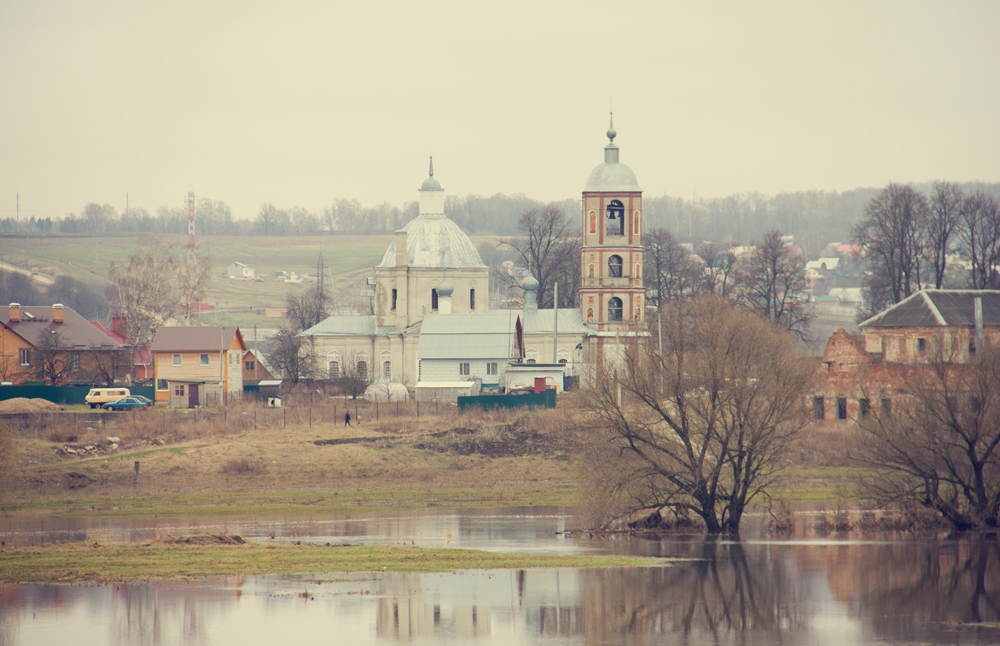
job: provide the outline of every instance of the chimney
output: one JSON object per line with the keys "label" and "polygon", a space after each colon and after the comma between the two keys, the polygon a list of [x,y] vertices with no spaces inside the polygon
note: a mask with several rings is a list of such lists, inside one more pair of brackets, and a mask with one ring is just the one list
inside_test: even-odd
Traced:
{"label": "chimney", "polygon": [[58,303],[52,305],[52,319],[53,323],[63,324],[64,320],[64,308],[63,304]]}
{"label": "chimney", "polygon": [[19,303],[10,303],[9,310],[9,319],[11,323],[19,323],[21,319],[21,307]]}
{"label": "chimney", "polygon": [[118,334],[123,338],[127,339],[126,328],[126,317],[122,314],[112,314],[112,331]]}

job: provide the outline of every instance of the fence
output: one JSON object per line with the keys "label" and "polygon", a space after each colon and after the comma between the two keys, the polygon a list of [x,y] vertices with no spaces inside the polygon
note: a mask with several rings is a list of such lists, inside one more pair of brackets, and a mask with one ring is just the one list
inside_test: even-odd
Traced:
{"label": "fence", "polygon": [[[66,405],[85,404],[85,398],[92,388],[91,386],[47,386],[7,385],[0,387],[0,401],[17,398],[42,399],[58,404]],[[142,395],[154,401],[155,393],[153,386],[128,386],[131,395]]]}

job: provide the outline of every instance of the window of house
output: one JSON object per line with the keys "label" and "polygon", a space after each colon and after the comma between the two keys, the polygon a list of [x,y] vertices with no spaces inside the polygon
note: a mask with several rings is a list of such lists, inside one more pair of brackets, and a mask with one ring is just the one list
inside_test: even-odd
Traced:
{"label": "window of house", "polygon": [[926,338],[917,338],[917,349],[919,353],[924,353],[926,350]]}
{"label": "window of house", "polygon": [[837,414],[839,420],[844,420],[848,419],[847,410],[847,402],[846,398],[837,398]]}
{"label": "window of house", "polygon": [[173,395],[177,397],[185,397],[185,384],[175,384],[174,386]]}
{"label": "window of house", "polygon": [[203,366],[208,366],[209,364],[209,355],[207,354],[201,354],[200,357],[200,365]]}
{"label": "window of house", "polygon": [[608,263],[609,277],[622,277],[622,268],[623,262],[621,257],[617,255],[614,255],[609,258]]}
{"label": "window of house", "polygon": [[367,378],[368,374],[368,369],[366,360],[360,360],[356,362],[357,375],[363,378]]}
{"label": "window of house", "polygon": [[397,288],[396,290],[395,288],[391,290],[391,310],[395,310],[397,306]]}
{"label": "window of house", "polygon": [[438,295],[436,289],[432,289],[431,300],[431,306],[432,310],[438,310]]}
{"label": "window of house", "polygon": [[168,391],[169,387],[168,380],[164,379],[156,379],[156,390],[162,392]]}
{"label": "window of house", "polygon": [[172,357],[172,365],[175,366],[181,366],[182,364],[182,355],[180,354],[174,354]]}
{"label": "window of house", "polygon": [[470,374],[470,363],[459,363],[459,374],[465,376]]}
{"label": "window of house", "polygon": [[474,311],[475,309],[475,289],[470,289],[470,310]]}
{"label": "window of house", "polygon": [[609,300],[608,307],[608,320],[613,321],[622,321],[623,308],[621,299],[617,297],[613,297]]}
{"label": "window of house", "polygon": [[825,415],[824,397],[813,397],[814,418],[817,420],[823,420]]}
{"label": "window of house", "polygon": [[73,353],[72,358],[72,368],[76,369],[80,368],[81,357],[80,353],[76,352],[78,353]]}
{"label": "window of house", "polygon": [[887,416],[892,414],[892,405],[891,399],[887,398],[881,398],[881,410],[882,414]]}
{"label": "window of house", "polygon": [[[976,348],[975,341],[973,338],[971,341],[970,339],[968,346],[970,355],[974,355],[976,352]],[[24,365],[26,364],[21,364]]]}
{"label": "window of house", "polygon": [[245,364],[245,370],[248,371],[254,371],[256,367],[255,365],[255,361],[246,361]]}
{"label": "window of house", "polygon": [[30,356],[31,352],[29,348],[20,349],[20,366],[26,366],[30,365]]}
{"label": "window of house", "polygon": [[859,410],[861,418],[866,418],[870,412],[870,400],[866,398],[859,399]]}
{"label": "window of house", "polygon": [[606,235],[611,236],[624,236],[624,207],[621,201],[617,200],[611,200],[608,205],[606,211],[607,216],[606,229]]}
{"label": "window of house", "polygon": [[386,380],[391,380],[392,371],[391,370],[391,361],[388,360],[383,362],[383,378]]}
{"label": "window of house", "polygon": [[328,363],[328,375],[330,379],[340,379],[340,366],[339,361],[334,360]]}
{"label": "window of house", "polygon": [[561,365],[567,365],[568,361],[567,359],[563,358],[562,358],[558,360],[558,363]]}
{"label": "window of house", "polygon": [[498,375],[498,362],[492,362],[487,364],[487,375]]}

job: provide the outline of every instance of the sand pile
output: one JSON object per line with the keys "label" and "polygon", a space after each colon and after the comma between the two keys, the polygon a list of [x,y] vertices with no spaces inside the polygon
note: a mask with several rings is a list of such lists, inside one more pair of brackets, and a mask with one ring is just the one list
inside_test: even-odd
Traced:
{"label": "sand pile", "polygon": [[10,414],[31,413],[57,411],[63,410],[62,406],[46,400],[38,398],[31,399],[23,398],[14,398],[0,401],[0,414]]}

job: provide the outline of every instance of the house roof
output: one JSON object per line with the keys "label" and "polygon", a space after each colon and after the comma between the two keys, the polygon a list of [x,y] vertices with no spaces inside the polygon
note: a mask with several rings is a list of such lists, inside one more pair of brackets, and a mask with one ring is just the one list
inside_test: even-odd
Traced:
{"label": "house roof", "polygon": [[262,366],[272,375],[279,375],[271,366],[267,360],[262,353],[255,349],[248,349],[244,355],[248,353],[252,354],[257,362]]}
{"label": "house roof", "polygon": [[[377,326],[375,315],[333,315],[308,329],[298,334],[302,336],[387,336],[396,334],[400,331],[393,326]],[[413,326],[402,331],[407,333]]]}
{"label": "house roof", "polygon": [[[522,320],[523,334],[553,334],[554,309],[542,309],[540,310],[522,310],[518,312]],[[580,308],[559,308],[558,328],[556,331],[560,334],[588,335],[594,331],[583,323]]]}
{"label": "house roof", "polygon": [[237,326],[207,326],[205,327],[160,327],[157,331],[151,346],[152,352],[218,351],[222,348],[228,349],[232,347],[235,339],[241,349],[247,349]]}
{"label": "house roof", "polygon": [[987,326],[1000,326],[1000,290],[939,290],[929,289],[919,291],[880,313],[861,323],[860,327],[924,327],[947,326],[975,326],[974,303],[976,297],[982,297],[983,323]]}
{"label": "house roof", "polygon": [[52,306],[21,306],[20,322],[10,322],[10,306],[2,306],[0,310],[0,324],[2,324],[36,348],[45,344],[46,340],[58,333],[59,346],[68,350],[117,350],[121,348],[121,344],[94,326],[82,316],[67,306],[63,306],[63,323],[52,322]]}
{"label": "house roof", "polygon": [[482,313],[454,314],[429,314],[423,319],[417,355],[419,359],[507,359],[513,354],[518,312],[511,310],[500,310]]}

